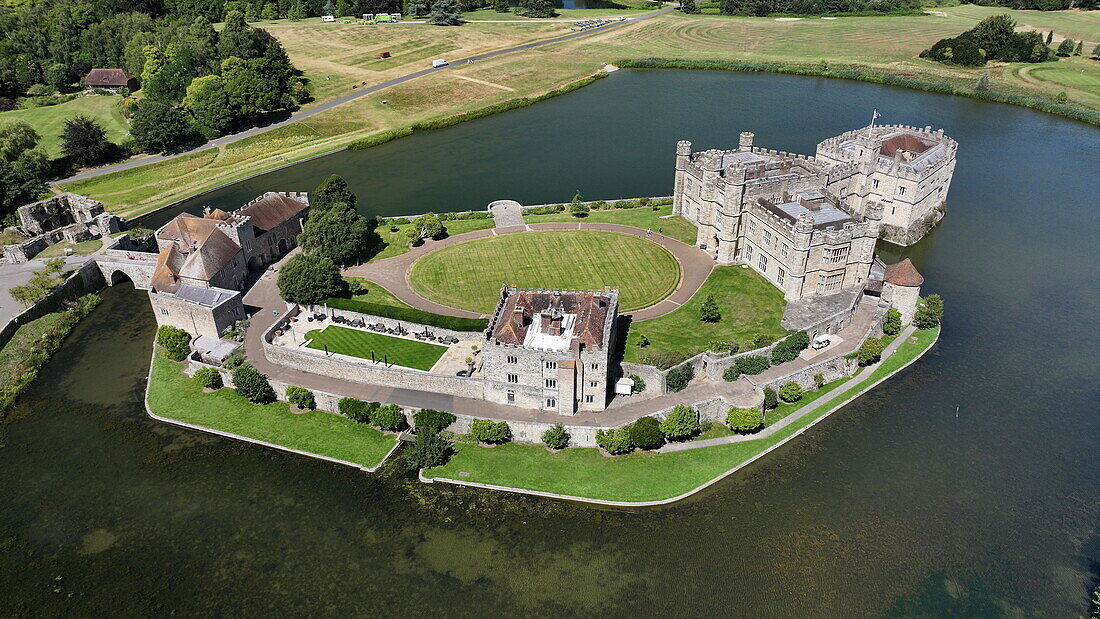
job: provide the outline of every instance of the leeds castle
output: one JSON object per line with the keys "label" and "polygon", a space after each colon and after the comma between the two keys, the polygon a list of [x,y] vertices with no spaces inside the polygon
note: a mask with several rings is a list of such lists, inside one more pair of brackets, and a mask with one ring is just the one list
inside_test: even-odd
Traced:
{"label": "leeds castle", "polygon": [[915,243],[942,217],[955,163],[957,143],[939,130],[898,125],[871,126],[822,141],[812,157],[754,147],[752,133],[743,132],[737,149],[691,152],[691,142],[682,141],[677,144],[673,211],[698,227],[697,245],[723,264],[739,262],[751,266],[783,291],[788,301],[865,287],[874,279],[875,245],[879,238],[903,245]]}

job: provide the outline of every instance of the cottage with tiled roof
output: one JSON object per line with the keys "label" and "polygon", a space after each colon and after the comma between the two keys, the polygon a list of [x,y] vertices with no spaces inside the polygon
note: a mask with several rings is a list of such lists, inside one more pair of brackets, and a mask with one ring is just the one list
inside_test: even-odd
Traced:
{"label": "cottage with tiled roof", "polygon": [[522,290],[507,286],[502,288],[501,300],[486,332],[486,343],[482,350],[482,373],[487,381],[485,397],[491,401],[573,415],[579,410],[604,410],[608,400],[608,370],[614,338],[618,299],[617,289],[599,290]]}
{"label": "cottage with tiled roof", "polygon": [[106,90],[112,92],[116,92],[123,88],[133,91],[137,89],[138,85],[137,80],[128,74],[124,69],[114,68],[96,68],[90,70],[83,80],[85,87],[89,89],[100,90]]}

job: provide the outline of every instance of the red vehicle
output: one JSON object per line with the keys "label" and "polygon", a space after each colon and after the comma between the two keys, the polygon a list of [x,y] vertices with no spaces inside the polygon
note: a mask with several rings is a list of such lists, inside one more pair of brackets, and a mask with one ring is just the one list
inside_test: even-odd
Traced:
{"label": "red vehicle", "polygon": [[390,52],[388,51],[384,51],[379,53],[379,58],[390,58],[391,56]]}

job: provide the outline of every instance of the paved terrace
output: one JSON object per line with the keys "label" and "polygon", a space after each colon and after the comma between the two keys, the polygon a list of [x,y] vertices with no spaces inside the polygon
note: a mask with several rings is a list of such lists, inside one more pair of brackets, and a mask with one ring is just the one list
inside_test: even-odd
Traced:
{"label": "paved terrace", "polygon": [[433,313],[468,318],[481,318],[485,315],[436,303],[417,294],[408,283],[408,272],[414,262],[427,253],[443,247],[479,238],[544,230],[595,230],[616,232],[646,238],[668,249],[681,265],[681,280],[672,294],[657,304],[627,314],[635,321],[651,319],[670,313],[688,301],[698,290],[716,265],[707,254],[670,237],[654,233],[647,236],[646,231],[635,227],[616,224],[575,222],[558,222],[511,226],[465,233],[438,240],[428,240],[401,255],[346,269],[343,275],[365,278],[384,287],[403,302],[417,309]]}

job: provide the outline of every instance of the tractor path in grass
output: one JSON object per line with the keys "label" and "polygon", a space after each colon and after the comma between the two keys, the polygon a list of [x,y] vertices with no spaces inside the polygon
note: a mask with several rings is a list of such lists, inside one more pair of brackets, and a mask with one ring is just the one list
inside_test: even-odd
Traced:
{"label": "tractor path in grass", "polygon": [[667,236],[620,224],[573,222],[553,222],[475,231],[435,240],[428,239],[401,255],[345,269],[344,276],[362,277],[382,286],[403,302],[417,309],[438,314],[467,318],[485,318],[485,314],[444,305],[425,298],[413,290],[408,281],[408,271],[420,257],[440,248],[476,239],[534,231],[589,230],[610,231],[648,239],[670,251],[681,267],[680,283],[669,296],[654,305],[631,312],[623,312],[634,321],[651,319],[670,313],[685,303],[697,292],[716,264],[707,253]]}

